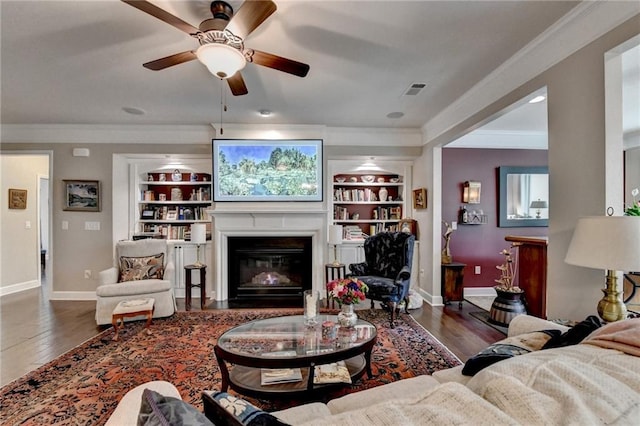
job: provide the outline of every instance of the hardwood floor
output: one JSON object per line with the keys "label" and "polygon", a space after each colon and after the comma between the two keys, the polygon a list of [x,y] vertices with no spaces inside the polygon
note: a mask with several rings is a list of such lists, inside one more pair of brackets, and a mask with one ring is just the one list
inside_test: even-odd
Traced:
{"label": "hardwood floor", "polygon": [[[95,323],[95,301],[46,301],[40,288],[0,297],[0,339],[1,343],[0,362],[0,386],[7,384],[89,339],[109,326],[97,327]],[[504,338],[503,334],[469,315],[469,313],[480,309],[464,301],[462,309],[458,309],[458,303],[443,307],[432,307],[425,303],[422,308],[410,312],[412,316],[463,361],[491,343]],[[208,309],[227,309],[226,303],[211,303]],[[199,299],[193,299],[192,304],[194,310],[199,310]],[[178,299],[178,310],[184,310],[184,299]],[[369,306],[368,300],[364,305]]]}

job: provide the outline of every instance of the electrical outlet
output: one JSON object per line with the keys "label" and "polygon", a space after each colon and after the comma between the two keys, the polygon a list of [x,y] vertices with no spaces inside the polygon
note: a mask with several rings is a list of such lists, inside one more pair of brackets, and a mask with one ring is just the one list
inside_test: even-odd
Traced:
{"label": "electrical outlet", "polygon": [[62,226],[62,230],[68,230],[69,228],[69,222],[65,220],[61,222]]}
{"label": "electrical outlet", "polygon": [[92,271],[90,270],[85,270],[84,273],[84,278],[87,279],[91,279]]}
{"label": "electrical outlet", "polygon": [[481,266],[477,265],[476,265],[474,269],[474,273],[477,275],[481,274]]}
{"label": "electrical outlet", "polygon": [[456,221],[452,221],[451,224],[451,229],[453,230],[457,230],[457,223]]}

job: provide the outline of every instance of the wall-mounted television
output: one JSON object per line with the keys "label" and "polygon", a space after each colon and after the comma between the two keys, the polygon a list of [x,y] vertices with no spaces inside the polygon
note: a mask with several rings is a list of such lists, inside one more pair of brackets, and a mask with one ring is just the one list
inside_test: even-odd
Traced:
{"label": "wall-mounted television", "polygon": [[240,201],[323,201],[323,141],[319,139],[262,140],[258,139],[213,139],[212,163],[214,191],[213,200],[217,202]]}

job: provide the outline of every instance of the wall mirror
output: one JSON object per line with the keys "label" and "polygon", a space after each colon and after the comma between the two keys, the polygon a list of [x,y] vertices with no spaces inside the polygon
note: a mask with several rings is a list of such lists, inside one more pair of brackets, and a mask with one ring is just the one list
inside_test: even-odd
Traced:
{"label": "wall mirror", "polygon": [[498,227],[548,227],[549,197],[548,167],[498,167],[499,191],[499,204]]}

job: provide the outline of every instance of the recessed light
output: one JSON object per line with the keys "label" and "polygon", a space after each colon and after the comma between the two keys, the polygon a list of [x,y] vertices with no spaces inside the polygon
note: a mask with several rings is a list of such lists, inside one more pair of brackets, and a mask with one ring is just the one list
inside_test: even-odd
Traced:
{"label": "recessed light", "polygon": [[143,110],[139,108],[135,107],[123,107],[122,110],[129,114],[136,115],[144,115],[146,112]]}
{"label": "recessed light", "polygon": [[404,113],[402,112],[396,111],[398,112],[392,112],[388,114],[387,113],[387,118],[396,119],[400,118],[404,116]]}
{"label": "recessed light", "polygon": [[260,116],[265,117],[267,117],[271,115],[271,111],[266,109],[261,109],[263,110],[259,110],[259,112]]}
{"label": "recessed light", "polygon": [[547,98],[546,97],[542,95],[538,95],[529,101],[529,103],[533,104],[534,103],[538,103],[543,101]]}

